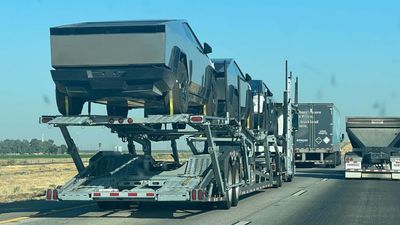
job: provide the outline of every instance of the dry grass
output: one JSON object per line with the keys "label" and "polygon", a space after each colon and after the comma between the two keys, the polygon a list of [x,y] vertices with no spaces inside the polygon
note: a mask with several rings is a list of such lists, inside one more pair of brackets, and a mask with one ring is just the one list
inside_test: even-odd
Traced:
{"label": "dry grass", "polygon": [[[171,153],[157,153],[153,155],[153,157],[155,160],[166,161],[173,161],[173,159]],[[182,152],[178,154],[181,161],[186,161],[191,154],[192,156],[192,153],[190,152]]]}
{"label": "dry grass", "polygon": [[343,155],[348,152],[352,151],[352,146],[350,142],[343,142],[341,147],[341,151],[342,155]]}
{"label": "dry grass", "polygon": [[[12,164],[0,164],[0,202],[8,202],[40,198],[44,198],[45,190],[65,184],[69,180],[77,174],[76,168],[71,159],[56,159],[48,158],[46,159],[36,159],[28,162],[22,161]],[[156,160],[171,161],[173,160],[169,153],[157,153],[153,155]],[[185,152],[179,154],[182,161],[186,161],[191,153]],[[85,164],[87,165],[89,159],[83,159]],[[15,164],[22,164],[20,165],[13,165]]]}
{"label": "dry grass", "polygon": [[77,174],[74,164],[70,163],[65,163],[63,164],[28,165],[20,165],[0,166],[0,202],[8,202],[35,198],[37,197],[44,196],[44,191],[49,188],[54,188],[59,185],[63,185],[67,181]]}

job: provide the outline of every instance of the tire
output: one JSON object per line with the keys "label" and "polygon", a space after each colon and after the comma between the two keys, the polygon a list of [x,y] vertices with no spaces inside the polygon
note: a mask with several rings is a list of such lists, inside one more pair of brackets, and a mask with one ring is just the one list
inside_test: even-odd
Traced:
{"label": "tire", "polygon": [[282,176],[281,174],[278,178],[278,187],[282,187],[283,179],[282,180]]}
{"label": "tire", "polygon": [[149,124],[151,125],[147,125],[150,127],[157,130],[161,130],[162,129],[162,125],[164,124]]}
{"label": "tire", "polygon": [[[84,100],[80,99],[81,98],[71,97],[67,96],[66,94],[61,92],[56,89],[55,91],[56,93],[56,101],[59,112],[64,116],[71,116],[80,115],[82,111],[84,103]],[[67,99],[68,103],[65,103]]]}
{"label": "tire", "polygon": [[129,109],[127,106],[123,106],[107,105],[107,115],[110,116],[115,116],[120,117],[127,118]]}
{"label": "tire", "polygon": [[277,175],[274,179],[276,182],[277,183],[273,185],[274,188],[278,188],[282,186],[283,181],[282,170],[282,162],[280,162],[280,157],[276,157],[277,173],[279,173],[279,175]]}
{"label": "tire", "polygon": [[182,123],[173,123],[172,126],[173,129],[185,129],[186,128],[186,124]]}
{"label": "tire", "polygon": [[[186,66],[181,60],[179,63],[177,72],[176,77],[176,82],[173,87],[172,89],[173,109],[173,114],[182,114],[187,113],[188,109],[189,98],[188,83],[188,75]],[[170,98],[170,92],[168,92],[165,97],[165,105],[167,109],[168,113],[170,110],[169,106]]]}
{"label": "tire", "polygon": [[[232,195],[233,189],[229,189],[231,190],[226,191],[225,196],[225,200],[221,202],[220,201],[219,207],[223,209],[230,209],[232,205]],[[232,185],[233,181],[233,170],[231,166],[229,164],[227,171],[226,181],[226,185],[228,186]]]}
{"label": "tire", "polygon": [[[238,205],[240,197],[240,187],[238,186],[233,188],[232,201],[232,206],[236,207]],[[234,168],[233,184],[237,184],[240,183],[240,168],[238,163],[237,163]]]}
{"label": "tire", "polygon": [[294,177],[292,176],[294,175],[288,175],[287,178],[286,182],[292,182]]}
{"label": "tire", "polygon": [[[167,108],[168,107],[163,105],[165,104],[164,100],[160,100],[162,101],[154,101],[153,100],[152,105],[147,105],[145,102],[144,113],[144,117],[148,117],[150,115],[164,115],[168,114]],[[154,107],[154,105],[157,105],[162,107]]]}

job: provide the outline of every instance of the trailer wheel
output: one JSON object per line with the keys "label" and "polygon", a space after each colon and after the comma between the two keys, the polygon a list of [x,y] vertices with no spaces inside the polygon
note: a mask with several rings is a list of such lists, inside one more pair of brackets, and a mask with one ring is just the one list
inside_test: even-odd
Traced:
{"label": "trailer wheel", "polygon": [[[239,202],[240,194],[240,188],[241,187],[237,186],[233,188],[232,202],[232,206],[237,206]],[[233,182],[233,184],[237,184],[240,183],[240,167],[238,163],[236,163],[234,171]]]}
{"label": "trailer wheel", "polygon": [[275,181],[277,181],[276,188],[281,187],[283,182],[282,174],[280,173],[281,174],[277,176],[277,180]]}
{"label": "trailer wheel", "polygon": [[[224,201],[220,202],[219,207],[223,209],[230,209],[232,205],[232,201],[233,189],[231,188],[225,192]],[[226,186],[231,186],[233,183],[233,171],[232,166],[229,165],[227,171],[226,182]]]}
{"label": "trailer wheel", "polygon": [[277,183],[272,186],[275,188],[281,187],[283,182],[282,169],[282,161],[281,163],[279,155],[277,155],[276,160],[277,168],[276,177],[274,179],[276,182]]}

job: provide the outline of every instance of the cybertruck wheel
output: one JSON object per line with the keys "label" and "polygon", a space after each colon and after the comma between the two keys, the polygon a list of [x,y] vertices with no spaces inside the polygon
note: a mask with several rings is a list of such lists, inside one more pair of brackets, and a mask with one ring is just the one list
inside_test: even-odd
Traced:
{"label": "cybertruck wheel", "polygon": [[129,108],[126,106],[125,106],[107,105],[107,115],[110,116],[114,116],[126,118],[128,115]]}
{"label": "cybertruck wheel", "polygon": [[55,91],[56,93],[56,101],[58,109],[61,114],[65,116],[72,116],[81,114],[83,108],[84,102],[84,100],[77,98],[67,96],[66,94],[61,92],[56,89]]}
{"label": "cybertruck wheel", "polygon": [[188,109],[189,96],[188,85],[188,75],[187,71],[186,66],[181,60],[179,63],[177,74],[176,77],[176,81],[173,88],[172,89],[172,96],[170,96],[170,92],[169,91],[165,97],[166,107],[168,108],[168,112],[170,112],[170,104],[174,105],[173,106],[173,114],[182,114],[187,113]]}

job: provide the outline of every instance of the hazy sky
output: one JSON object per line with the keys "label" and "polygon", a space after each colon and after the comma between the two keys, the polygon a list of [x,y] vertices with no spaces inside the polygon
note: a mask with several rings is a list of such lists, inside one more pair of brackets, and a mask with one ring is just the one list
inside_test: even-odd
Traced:
{"label": "hazy sky", "polygon": [[[0,92],[0,140],[8,138],[51,138],[61,144],[62,140],[60,133],[57,129],[38,124],[38,117],[43,114],[57,114],[54,95],[54,85],[49,72],[51,68],[50,60],[49,27],[65,24],[90,21],[157,19],[182,18],[188,20],[200,41],[209,43],[214,49],[210,57],[231,57],[236,59],[243,71],[251,74],[254,79],[263,79],[274,93],[277,99],[281,99],[284,83],[284,60],[288,58],[291,70],[300,78],[300,102],[334,102],[343,116],[371,115],[400,116],[399,92],[400,76],[400,1],[270,1],[170,1],[88,1],[2,0],[0,4],[0,59],[1,71]],[[106,149],[120,143],[116,138],[111,138],[107,129],[85,129],[77,128],[72,132],[81,148],[95,148],[100,141]],[[97,106],[94,113],[105,113],[105,106]],[[140,113],[130,112],[133,116]]]}

